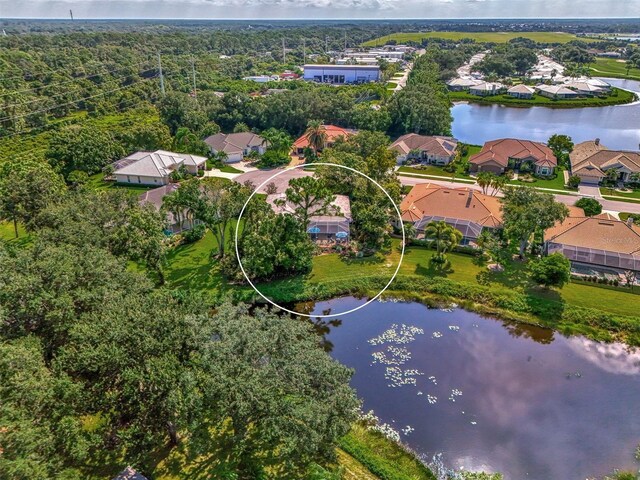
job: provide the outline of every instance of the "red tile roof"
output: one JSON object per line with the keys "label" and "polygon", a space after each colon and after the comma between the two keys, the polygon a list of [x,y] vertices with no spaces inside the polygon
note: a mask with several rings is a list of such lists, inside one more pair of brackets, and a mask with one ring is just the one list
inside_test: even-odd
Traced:
{"label": "red tile roof", "polygon": [[480,165],[491,162],[507,168],[510,158],[521,160],[532,160],[536,165],[557,167],[557,160],[550,148],[543,143],[526,140],[512,139],[508,138],[486,142],[480,152],[470,157],[470,163]]}
{"label": "red tile roof", "polygon": [[[346,139],[353,135],[354,135],[358,132],[352,129],[348,129],[332,125],[322,125],[325,131],[327,136],[327,140],[326,141],[329,145],[333,143],[340,137],[342,137]],[[305,133],[296,140],[292,146],[296,149],[305,148],[309,146],[308,135]]]}

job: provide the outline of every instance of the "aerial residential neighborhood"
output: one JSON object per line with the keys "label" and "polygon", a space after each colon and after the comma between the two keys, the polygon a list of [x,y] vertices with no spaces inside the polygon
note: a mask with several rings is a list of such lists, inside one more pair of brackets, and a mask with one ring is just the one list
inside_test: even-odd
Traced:
{"label": "aerial residential neighborhood", "polygon": [[632,480],[640,478],[640,149],[640,27],[638,2],[486,1],[342,2],[136,2],[26,0],[0,3],[0,424],[0,480],[142,480]]}

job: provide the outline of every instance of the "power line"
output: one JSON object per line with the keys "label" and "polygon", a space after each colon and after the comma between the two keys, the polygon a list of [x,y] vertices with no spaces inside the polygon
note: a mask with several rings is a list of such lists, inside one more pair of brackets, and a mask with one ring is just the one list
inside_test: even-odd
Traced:
{"label": "power line", "polygon": [[75,104],[80,102],[86,100],[129,88],[140,83],[141,82],[158,77],[155,75],[149,78],[140,80],[124,86],[111,90],[68,102],[61,104],[56,105],[43,109],[15,116],[11,116],[0,118],[0,122],[8,120],[13,120],[30,116],[35,114],[47,112],[54,109],[64,106]]}
{"label": "power line", "polygon": [[[12,94],[16,94],[51,87],[68,84],[80,80],[87,79],[102,75],[112,74],[117,71],[126,69],[131,67],[129,66],[123,66],[104,72],[100,72],[89,75],[86,75],[61,82],[51,83],[53,84],[42,85],[35,87],[28,88],[20,90],[5,92],[0,94],[0,98]],[[138,67],[141,65],[150,62],[146,59],[145,61],[130,65],[133,66]],[[103,68],[107,65],[104,65],[99,68]]]}
{"label": "power line", "polygon": [[[6,109],[13,107],[20,106],[28,105],[32,103],[45,101],[52,98],[68,94],[70,92],[66,91],[62,92],[56,94],[44,96],[39,97],[25,102],[21,102],[8,105],[0,105],[1,108]],[[145,71],[136,73],[136,75],[141,75],[151,71],[155,69],[150,69]],[[115,78],[109,81],[119,80]],[[124,80],[125,76],[120,80]]]}

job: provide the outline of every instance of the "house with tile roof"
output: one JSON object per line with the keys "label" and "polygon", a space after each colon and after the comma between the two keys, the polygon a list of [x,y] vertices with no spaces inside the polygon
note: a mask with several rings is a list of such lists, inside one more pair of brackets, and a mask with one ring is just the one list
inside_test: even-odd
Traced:
{"label": "house with tile roof", "polygon": [[518,170],[525,165],[538,175],[552,175],[557,165],[557,160],[551,149],[543,143],[532,141],[507,138],[486,142],[480,152],[470,157],[470,169],[473,173],[486,171],[497,174],[502,174],[508,169]]}
{"label": "house with tile roof", "polygon": [[240,132],[228,134],[220,133],[207,137],[204,141],[209,147],[212,153],[216,154],[223,151],[226,155],[225,163],[233,163],[242,161],[248,155],[252,152],[256,152],[261,155],[264,154],[268,145],[262,137],[252,132]]}
{"label": "house with tile roof", "polygon": [[457,140],[451,137],[437,136],[426,136],[413,133],[401,136],[388,147],[397,154],[397,159],[398,163],[414,160],[423,163],[428,164],[445,165],[453,161],[456,155],[457,144]]}
{"label": "house with tile roof", "polygon": [[[313,240],[330,240],[347,241],[350,234],[350,226],[352,219],[350,200],[348,196],[344,195],[335,195],[334,199],[326,210],[323,207],[323,212],[318,212],[319,206],[312,211],[307,229]],[[286,200],[286,194],[283,193],[269,194],[266,199],[267,202],[277,214],[293,214],[296,208]],[[319,213],[314,216],[314,212]]]}
{"label": "house with tile roof", "polygon": [[519,84],[511,87],[506,92],[511,96],[515,98],[524,99],[532,99],[535,92],[534,88],[523,84]]}
{"label": "house with tile roof", "polygon": [[469,93],[473,95],[482,96],[493,96],[504,92],[506,88],[503,84],[496,82],[481,82],[480,84],[474,85],[469,88]]}
{"label": "house with tile roof", "polygon": [[[353,129],[349,129],[333,125],[322,125],[323,128],[326,134],[326,139],[324,148],[331,148],[337,140],[341,138],[345,140],[359,132]],[[309,138],[307,133],[303,133],[293,144],[293,153],[299,155],[303,155],[306,148],[310,146]]]}
{"label": "house with tile roof", "polygon": [[571,99],[576,98],[580,95],[575,91],[563,85],[552,85],[540,84],[535,87],[535,90],[541,95],[548,98],[555,99]]}
{"label": "house with tile roof", "polygon": [[128,466],[119,474],[112,480],[147,480],[147,478],[138,472],[134,469],[132,467]]}
{"label": "house with tile roof", "polygon": [[607,171],[614,170],[617,172],[617,180],[623,183],[627,183],[633,180],[636,175],[640,175],[640,152],[616,150],[609,150],[597,140],[583,142],[576,145],[570,155],[570,162],[572,175],[578,176],[584,184],[598,184],[608,175]]}
{"label": "house with tile roof", "polygon": [[474,245],[484,229],[492,230],[501,229],[503,225],[501,203],[497,197],[485,195],[474,189],[465,187],[457,188],[444,187],[429,183],[416,185],[403,200],[400,205],[401,217],[403,221],[413,223],[419,233],[423,233],[427,225],[432,221],[443,221],[460,231],[463,236],[462,245]]}
{"label": "house with tile roof", "polygon": [[620,272],[626,270],[640,272],[640,227],[634,225],[632,220],[625,222],[618,219],[609,214],[602,214],[591,217],[581,216],[570,216],[544,232],[544,238],[545,250],[547,254],[560,253],[570,260],[575,270],[579,272],[591,270],[609,272]]}
{"label": "house with tile roof", "polygon": [[148,152],[142,151],[134,153],[118,161],[113,164],[114,170],[113,176],[118,183],[123,183],[149,185],[165,185],[170,183],[170,174],[183,166],[190,174],[197,175],[199,171],[204,170],[206,163],[206,158],[199,156],[181,153],[176,153],[162,150],[158,150],[154,152]]}

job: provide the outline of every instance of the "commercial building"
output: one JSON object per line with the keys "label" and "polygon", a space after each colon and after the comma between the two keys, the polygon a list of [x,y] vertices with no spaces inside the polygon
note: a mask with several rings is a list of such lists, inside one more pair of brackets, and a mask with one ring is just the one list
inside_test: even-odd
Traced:
{"label": "commercial building", "polygon": [[312,64],[304,66],[304,79],[308,81],[312,81],[320,83],[339,84],[366,83],[380,80],[380,68],[376,65],[319,65]]}

